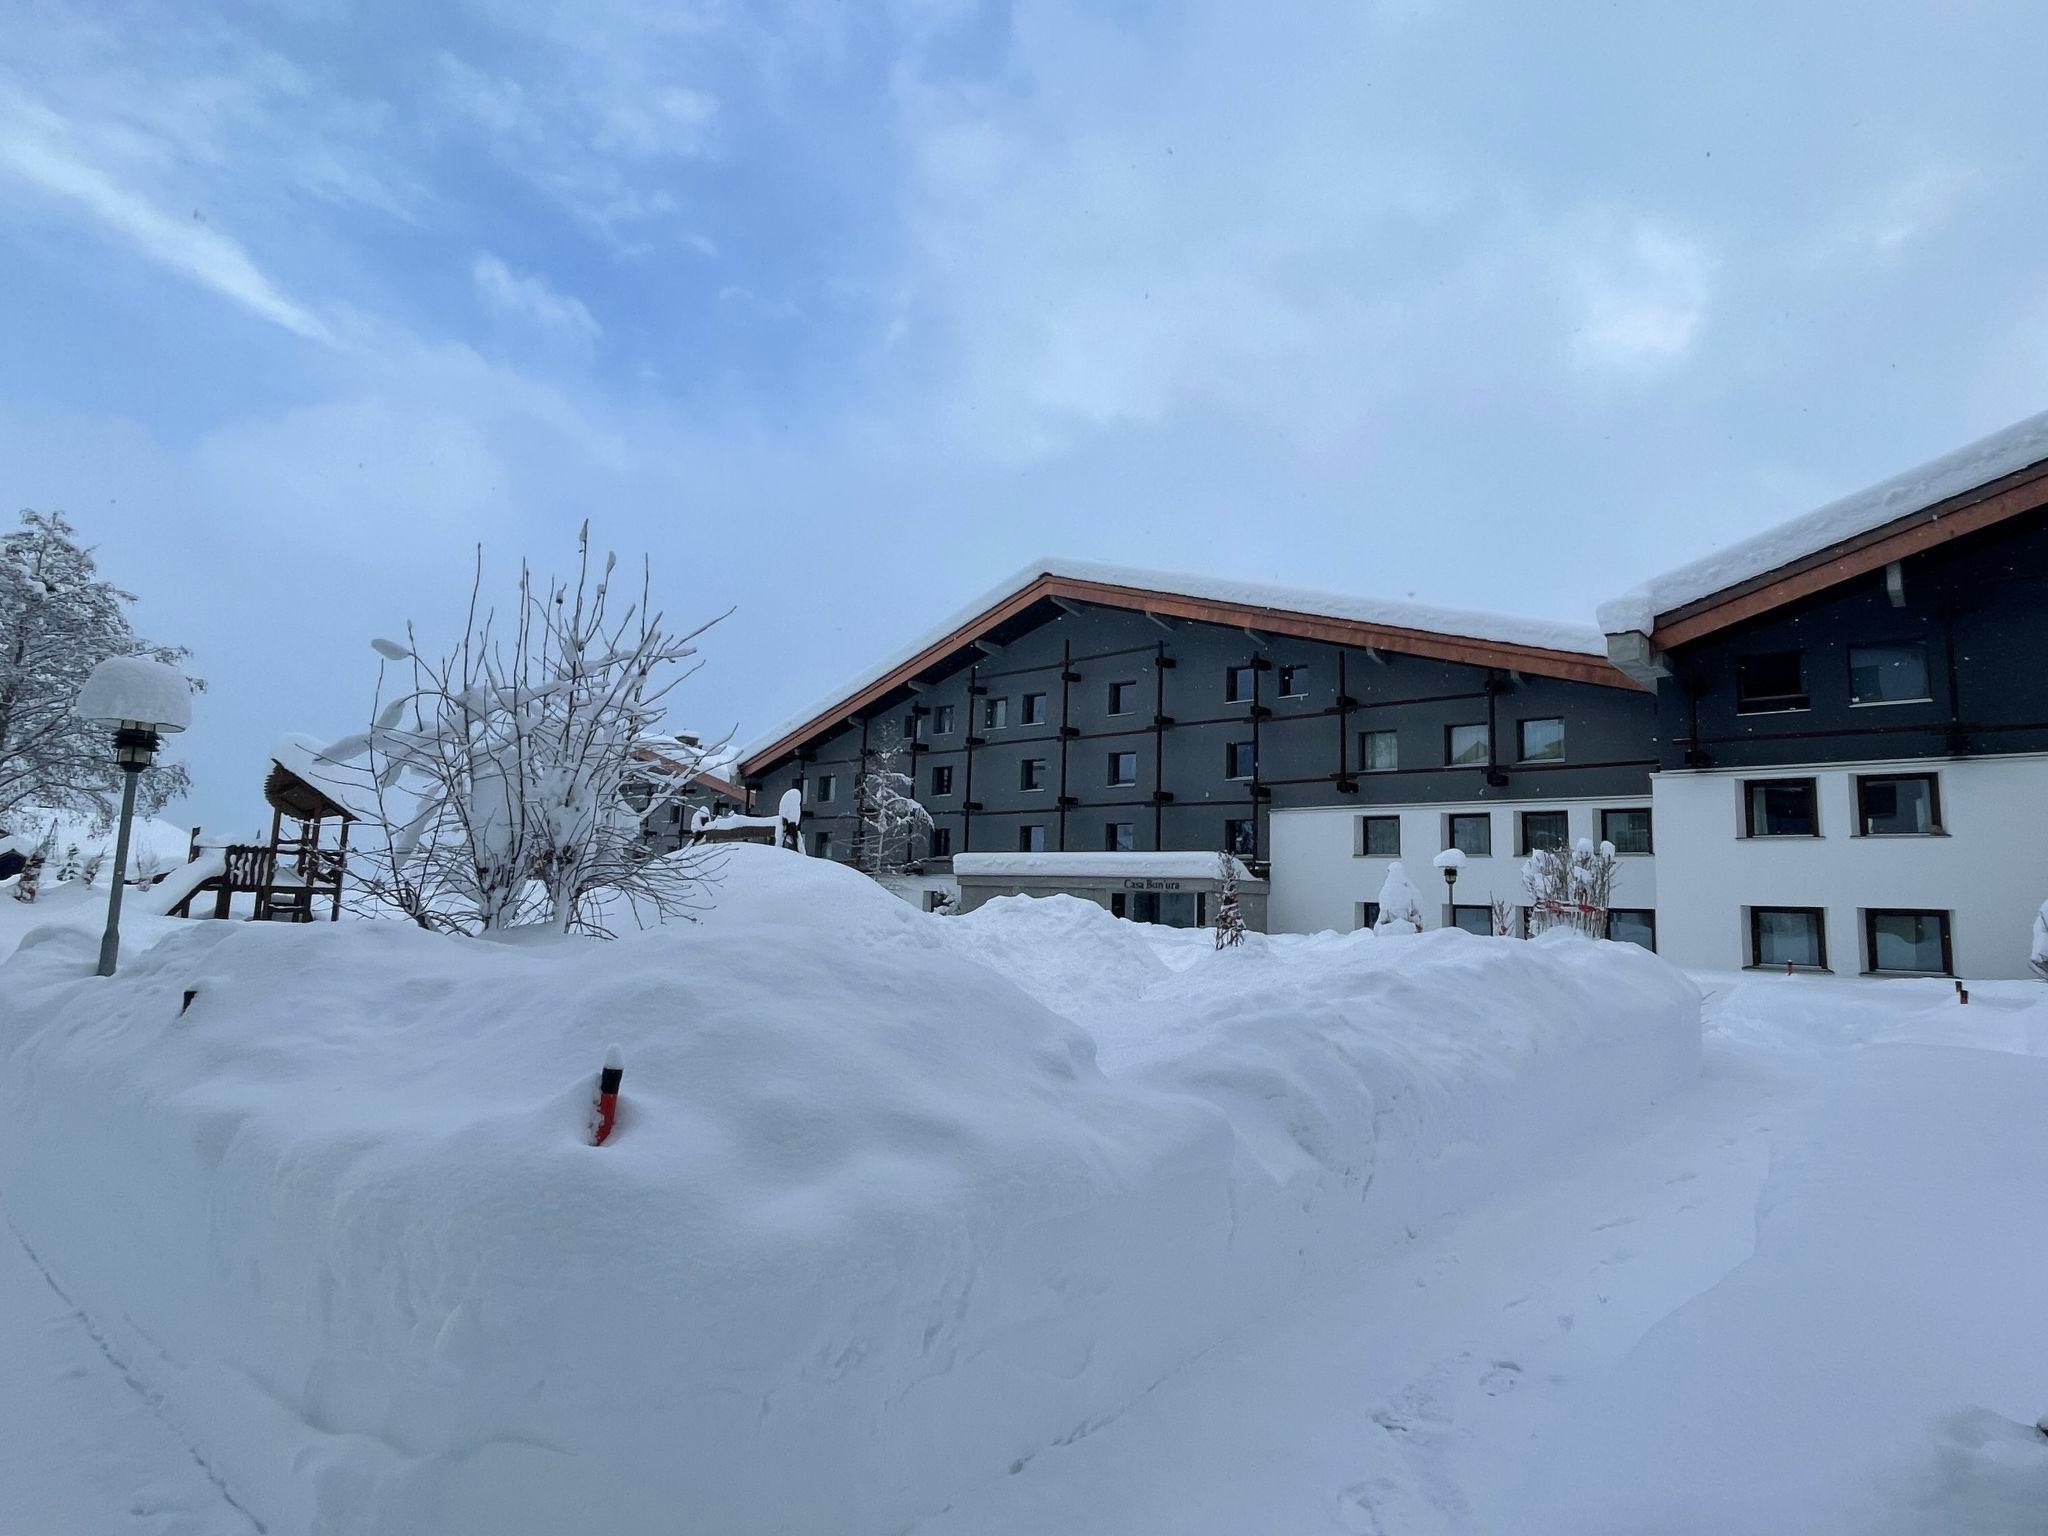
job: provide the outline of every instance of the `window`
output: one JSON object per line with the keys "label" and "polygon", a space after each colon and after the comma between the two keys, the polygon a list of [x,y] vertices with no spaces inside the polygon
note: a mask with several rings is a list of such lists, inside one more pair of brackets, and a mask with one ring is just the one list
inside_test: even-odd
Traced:
{"label": "window", "polygon": [[1529,762],[1562,761],[1565,755],[1564,738],[1564,722],[1558,718],[1527,719],[1518,722],[1518,756],[1520,761]]}
{"label": "window", "polygon": [[1356,850],[1357,856],[1396,858],[1400,857],[1400,824],[1398,816],[1363,816],[1358,819],[1359,831]]}
{"label": "window", "polygon": [[1650,808],[1605,809],[1601,813],[1601,839],[1612,844],[1617,854],[1649,854],[1653,851]]}
{"label": "window", "polygon": [[1929,702],[1931,697],[1926,645],[1920,641],[1896,644],[1849,646],[1849,664],[1851,705],[1860,705]]}
{"label": "window", "polygon": [[1569,846],[1568,813],[1561,811],[1525,811],[1520,814],[1521,854],[1526,855],[1540,850],[1563,851]]}
{"label": "window", "polygon": [[1391,730],[1362,731],[1359,740],[1359,761],[1362,772],[1392,772],[1398,768],[1397,732]]}
{"label": "window", "polygon": [[1046,714],[1047,694],[1043,692],[1033,692],[1022,695],[1021,723],[1025,725],[1038,725],[1046,722]]}
{"label": "window", "polygon": [[1483,937],[1491,937],[1493,933],[1492,915],[1490,906],[1454,904],[1450,909],[1452,926],[1469,933]]}
{"label": "window", "polygon": [[1104,851],[1119,852],[1127,852],[1135,849],[1134,822],[1113,822],[1105,825],[1104,832]]}
{"label": "window", "polygon": [[905,716],[899,738],[904,741],[913,741],[921,734],[921,724],[920,719],[914,712]]}
{"label": "window", "polygon": [[953,792],[954,768],[950,765],[937,765],[932,768],[930,777],[931,792],[935,797],[949,795]]}
{"label": "window", "polygon": [[1113,682],[1109,685],[1107,714],[1119,715],[1131,713],[1135,697],[1136,682],[1129,680]]}
{"label": "window", "polygon": [[1606,937],[1612,941],[1633,943],[1655,952],[1655,911],[1644,909],[1610,909],[1607,915]]}
{"label": "window", "polygon": [[1107,783],[1112,786],[1126,786],[1135,785],[1137,781],[1137,756],[1135,752],[1110,752],[1107,761]]}
{"label": "window", "polygon": [[1817,793],[1814,779],[1747,781],[1745,787],[1747,836],[1753,837],[1782,836],[1791,837],[1812,837],[1820,835],[1817,812]]}
{"label": "window", "polygon": [[932,717],[932,733],[938,735],[952,734],[955,728],[955,707],[949,704],[935,706]]}
{"label": "window", "polygon": [[830,774],[821,774],[814,780],[813,802],[821,804],[833,801],[836,793],[836,783],[835,776]]}
{"label": "window", "polygon": [[1226,672],[1226,700],[1230,702],[1250,702],[1254,700],[1256,687],[1256,669],[1249,665],[1230,667]]}
{"label": "window", "polygon": [[1254,818],[1230,818],[1224,822],[1224,851],[1242,858],[1254,858],[1256,853],[1256,824]]}
{"label": "window", "polygon": [[831,857],[832,839],[830,832],[817,832],[812,835],[812,849],[814,857],[827,858]]}
{"label": "window", "polygon": [[1933,835],[1941,832],[1937,778],[1933,775],[1883,775],[1858,777],[1857,784],[1860,834],[1865,836],[1884,835]]}
{"label": "window", "polygon": [[1892,971],[1942,975],[1952,973],[1949,915],[1946,911],[1873,910],[1865,912],[1866,935],[1869,969],[1876,971]]}
{"label": "window", "polygon": [[1027,791],[1042,790],[1045,786],[1047,760],[1040,758],[1027,758],[1020,761],[1020,789]]}
{"label": "window", "polygon": [[1046,843],[1046,827],[1041,824],[1028,824],[1019,826],[1018,851],[1032,853],[1045,851]]}
{"label": "window", "polygon": [[1250,740],[1228,743],[1227,753],[1226,776],[1232,780],[1254,778],[1256,771],[1256,760],[1255,743]]}
{"label": "window", "polygon": [[1447,730],[1446,763],[1453,766],[1472,765],[1485,766],[1489,760],[1489,728],[1483,724],[1449,726]]}
{"label": "window", "polygon": [[1375,901],[1364,901],[1357,904],[1357,928],[1368,929],[1376,926],[1380,913],[1380,904]]}
{"label": "window", "polygon": [[1788,650],[1738,657],[1737,664],[1737,713],[1764,713],[1803,710],[1811,705],[1804,679],[1803,651]]}
{"label": "window", "polygon": [[1289,665],[1278,668],[1278,692],[1281,697],[1300,697],[1306,695],[1309,669],[1304,665]]}
{"label": "window", "polygon": [[984,701],[984,729],[1006,728],[1008,722],[1008,698],[989,698]]}
{"label": "window", "polygon": [[1788,965],[1815,968],[1826,968],[1826,954],[1823,912],[1816,908],[1752,908],[1750,912],[1752,964],[1759,966],[1775,967]]}
{"label": "window", "polygon": [[1469,857],[1486,857],[1491,855],[1491,814],[1451,814],[1447,819],[1447,847],[1459,849]]}
{"label": "window", "polygon": [[933,827],[930,833],[929,843],[930,855],[935,858],[951,857],[952,851],[952,833],[949,827]]}

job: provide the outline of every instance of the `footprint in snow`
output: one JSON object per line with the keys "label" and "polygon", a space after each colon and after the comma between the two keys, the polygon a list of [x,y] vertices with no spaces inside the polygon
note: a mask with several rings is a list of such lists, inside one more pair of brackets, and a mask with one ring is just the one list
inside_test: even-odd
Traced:
{"label": "footprint in snow", "polygon": [[1624,1215],[1598,1224],[1591,1230],[1598,1231],[1606,1231],[1632,1224],[1637,1221],[1637,1217],[1630,1215]]}

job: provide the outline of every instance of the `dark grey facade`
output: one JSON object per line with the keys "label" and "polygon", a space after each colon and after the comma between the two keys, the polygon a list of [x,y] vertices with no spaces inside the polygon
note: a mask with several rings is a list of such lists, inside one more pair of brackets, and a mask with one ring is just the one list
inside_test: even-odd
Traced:
{"label": "dark grey facade", "polygon": [[[1268,855],[1267,816],[1275,808],[1646,794],[1657,757],[1657,699],[1621,683],[1609,686],[1237,629],[1221,623],[1164,620],[1119,608],[1047,599],[936,665],[847,724],[811,739],[780,760],[749,763],[757,804],[768,804],[793,784],[806,788],[806,830],[827,835],[835,858],[851,847],[861,753],[912,733],[917,796],[932,814],[941,852],[1015,851],[1037,836],[1047,851],[1098,851],[1113,847],[1122,825],[1134,850],[1232,849],[1262,871]],[[1562,721],[1563,753],[1554,761],[1521,761],[1521,722]],[[1490,726],[1488,757],[1469,766],[1449,763],[1451,727]],[[1392,731],[1395,766],[1368,767],[1363,737]]]}

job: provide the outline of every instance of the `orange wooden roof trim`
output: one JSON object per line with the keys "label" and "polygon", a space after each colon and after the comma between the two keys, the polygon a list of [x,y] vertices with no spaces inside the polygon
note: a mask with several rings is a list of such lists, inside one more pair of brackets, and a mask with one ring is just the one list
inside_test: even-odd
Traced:
{"label": "orange wooden roof trim", "polygon": [[1254,629],[1349,646],[1368,647],[1629,690],[1646,691],[1601,656],[1516,643],[1471,638],[1131,587],[1046,573],[1031,582],[836,705],[819,713],[739,763],[741,773],[749,777],[784,757],[802,743],[840,724],[925,670],[1041,600],[1054,597],[1232,627]]}

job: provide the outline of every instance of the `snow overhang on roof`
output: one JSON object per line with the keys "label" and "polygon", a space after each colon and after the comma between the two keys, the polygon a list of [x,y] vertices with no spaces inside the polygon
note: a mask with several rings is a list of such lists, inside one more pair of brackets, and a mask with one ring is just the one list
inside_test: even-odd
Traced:
{"label": "snow overhang on roof", "polygon": [[[1115,878],[1221,879],[1220,854],[1196,851],[1133,851],[1129,852],[1013,852],[962,853],[952,856],[952,871],[955,877],[1064,878]],[[1249,882],[1253,878],[1241,860],[1231,860],[1236,878]]]}
{"label": "snow overhang on roof", "polygon": [[1347,596],[1271,584],[1049,558],[1032,564],[828,695],[825,701],[769,731],[740,754],[740,773],[758,773],[811,737],[834,728],[886,694],[1042,599],[1082,603],[1464,662],[1617,687],[1632,686],[1606,659],[1602,634],[1588,626],[1414,603]]}
{"label": "snow overhang on roof", "polygon": [[1693,639],[2048,501],[2048,412],[2044,412],[1892,478],[1665,573],[1600,606],[1597,616],[1616,664],[1639,678],[1659,648]]}

